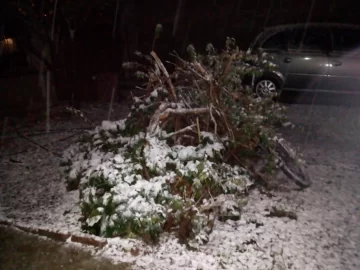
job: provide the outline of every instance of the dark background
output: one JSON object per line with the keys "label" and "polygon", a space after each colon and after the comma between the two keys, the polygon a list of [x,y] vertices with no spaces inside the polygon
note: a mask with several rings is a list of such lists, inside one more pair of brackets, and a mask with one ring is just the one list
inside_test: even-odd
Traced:
{"label": "dark background", "polygon": [[[345,0],[184,0],[78,0],[59,0],[55,24],[56,42],[50,42],[50,36],[54,0],[3,1],[0,14],[0,25],[4,25],[4,36],[15,38],[17,51],[11,54],[4,53],[0,58],[0,83],[2,104],[9,107],[11,96],[9,90],[18,87],[8,83],[12,80],[19,84],[19,78],[25,81],[27,95],[39,94],[37,83],[39,66],[29,66],[25,58],[30,54],[41,55],[43,44],[51,44],[51,57],[47,66],[53,73],[53,82],[59,99],[69,99],[71,93],[75,93],[79,100],[96,99],[96,92],[92,76],[106,72],[114,72],[119,78],[119,90],[133,81],[134,77],[127,77],[122,68],[122,63],[133,59],[133,52],[137,50],[146,53],[151,51],[156,23],[162,24],[163,29],[154,49],[163,61],[170,59],[169,52],[175,50],[181,55],[185,55],[187,44],[193,44],[197,50],[203,50],[209,41],[217,48],[223,48],[226,37],[234,37],[241,49],[245,50],[255,36],[265,27],[284,24],[311,22],[332,22],[360,24],[356,6],[357,1]],[[74,41],[70,36],[69,28],[76,29]],[[115,12],[118,8],[116,29],[113,34]]]}

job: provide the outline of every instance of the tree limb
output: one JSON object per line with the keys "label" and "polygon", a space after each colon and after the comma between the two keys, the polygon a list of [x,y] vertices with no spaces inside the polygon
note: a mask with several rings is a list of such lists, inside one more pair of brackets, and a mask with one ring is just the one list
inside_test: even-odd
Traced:
{"label": "tree limb", "polygon": [[190,109],[183,108],[179,108],[175,109],[169,108],[165,110],[164,114],[168,113],[169,114],[173,114],[181,116],[188,115],[197,115],[207,113],[209,112],[209,108],[207,107],[202,107],[200,108],[188,108]]}
{"label": "tree limb", "polygon": [[197,115],[207,113],[211,110],[207,107],[197,108],[189,108],[191,109],[183,108],[179,108],[175,109],[169,108],[171,104],[167,103],[162,103],[156,111],[150,120],[150,122],[147,128],[147,133],[152,135],[156,134],[159,130],[159,126],[161,121],[167,120],[170,114],[173,114],[178,116],[193,115]]}

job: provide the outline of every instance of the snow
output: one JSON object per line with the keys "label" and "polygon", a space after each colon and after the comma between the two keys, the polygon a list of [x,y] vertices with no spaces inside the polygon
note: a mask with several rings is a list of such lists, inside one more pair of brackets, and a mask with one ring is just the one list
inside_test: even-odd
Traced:
{"label": "snow", "polygon": [[[197,251],[190,251],[173,236],[165,234],[161,237],[159,245],[152,246],[138,240],[116,238],[108,239],[108,244],[101,250],[93,249],[94,255],[111,259],[115,262],[130,262],[134,269],[251,269],[277,269],[310,270],[314,269],[339,270],[355,270],[360,269],[359,255],[360,245],[359,217],[360,187],[359,183],[360,159],[359,125],[359,108],[346,108],[315,106],[311,133],[307,131],[306,118],[308,106],[292,105],[289,112],[291,122],[297,125],[295,130],[284,129],[283,134],[302,150],[308,165],[307,169],[313,180],[313,186],[305,191],[276,192],[272,193],[273,197],[255,190],[250,195],[248,204],[244,207],[240,221],[216,222],[208,243]],[[59,160],[43,150],[38,149],[10,156],[23,163],[13,163],[4,155],[19,151],[29,146],[27,141],[17,139],[3,151],[0,166],[0,221],[5,217],[30,226],[48,228],[81,233],[79,224],[80,212],[78,204],[78,191],[66,192],[58,171]],[[274,206],[287,209],[296,212],[297,220],[269,217],[269,210]],[[160,183],[167,180],[162,177],[145,186],[141,180],[137,187],[149,193],[158,192]],[[36,141],[43,145],[74,133],[65,130],[63,133],[45,135]],[[114,168],[124,163],[125,159],[121,152],[109,157],[105,160],[115,160]],[[70,142],[64,141],[51,144],[49,148],[58,152],[64,150]],[[115,180],[114,169],[109,169],[105,172]],[[190,163],[189,169],[195,170],[196,163]],[[129,192],[128,186],[124,183],[123,190]],[[338,121],[339,116],[345,115],[346,119]],[[137,257],[132,251],[139,249]],[[52,123],[52,128],[56,128],[56,123]],[[104,114],[106,119],[107,107]]]}

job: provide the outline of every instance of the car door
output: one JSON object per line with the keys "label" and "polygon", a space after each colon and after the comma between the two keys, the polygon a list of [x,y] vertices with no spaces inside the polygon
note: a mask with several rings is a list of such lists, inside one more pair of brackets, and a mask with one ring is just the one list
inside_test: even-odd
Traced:
{"label": "car door", "polygon": [[344,93],[360,93],[360,28],[338,28],[340,27],[331,29],[333,45],[333,49],[329,55],[329,70],[328,87],[329,91]]}
{"label": "car door", "polygon": [[308,27],[310,28],[294,29],[292,37],[289,41],[288,46],[288,54],[283,58],[282,71],[286,79],[284,86],[284,90],[289,90],[318,91],[322,91],[326,89],[327,81],[327,77],[329,69],[329,63],[328,52],[331,46],[331,36],[329,30],[324,27]]}
{"label": "car door", "polygon": [[[283,29],[270,34],[264,41],[261,45],[261,50],[265,52],[270,54],[273,58],[273,62],[277,65],[277,70],[281,72],[285,79],[288,69],[289,65],[290,64],[283,60],[290,57],[288,50],[287,51],[289,40],[292,40],[294,29]],[[292,83],[288,81],[284,81],[288,85]]]}

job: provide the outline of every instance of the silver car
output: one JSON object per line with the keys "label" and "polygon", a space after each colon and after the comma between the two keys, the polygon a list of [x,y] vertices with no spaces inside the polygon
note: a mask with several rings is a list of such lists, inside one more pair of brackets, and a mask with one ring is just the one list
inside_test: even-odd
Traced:
{"label": "silver car", "polygon": [[256,37],[248,51],[249,53],[261,51],[266,52],[274,57],[274,63],[278,66],[276,71],[267,71],[263,73],[261,77],[257,78],[254,85],[255,92],[259,95],[266,95],[271,94],[280,90],[287,91],[313,91],[356,94],[360,94],[360,26],[339,24],[298,24],[294,25],[287,25],[268,28]]}

